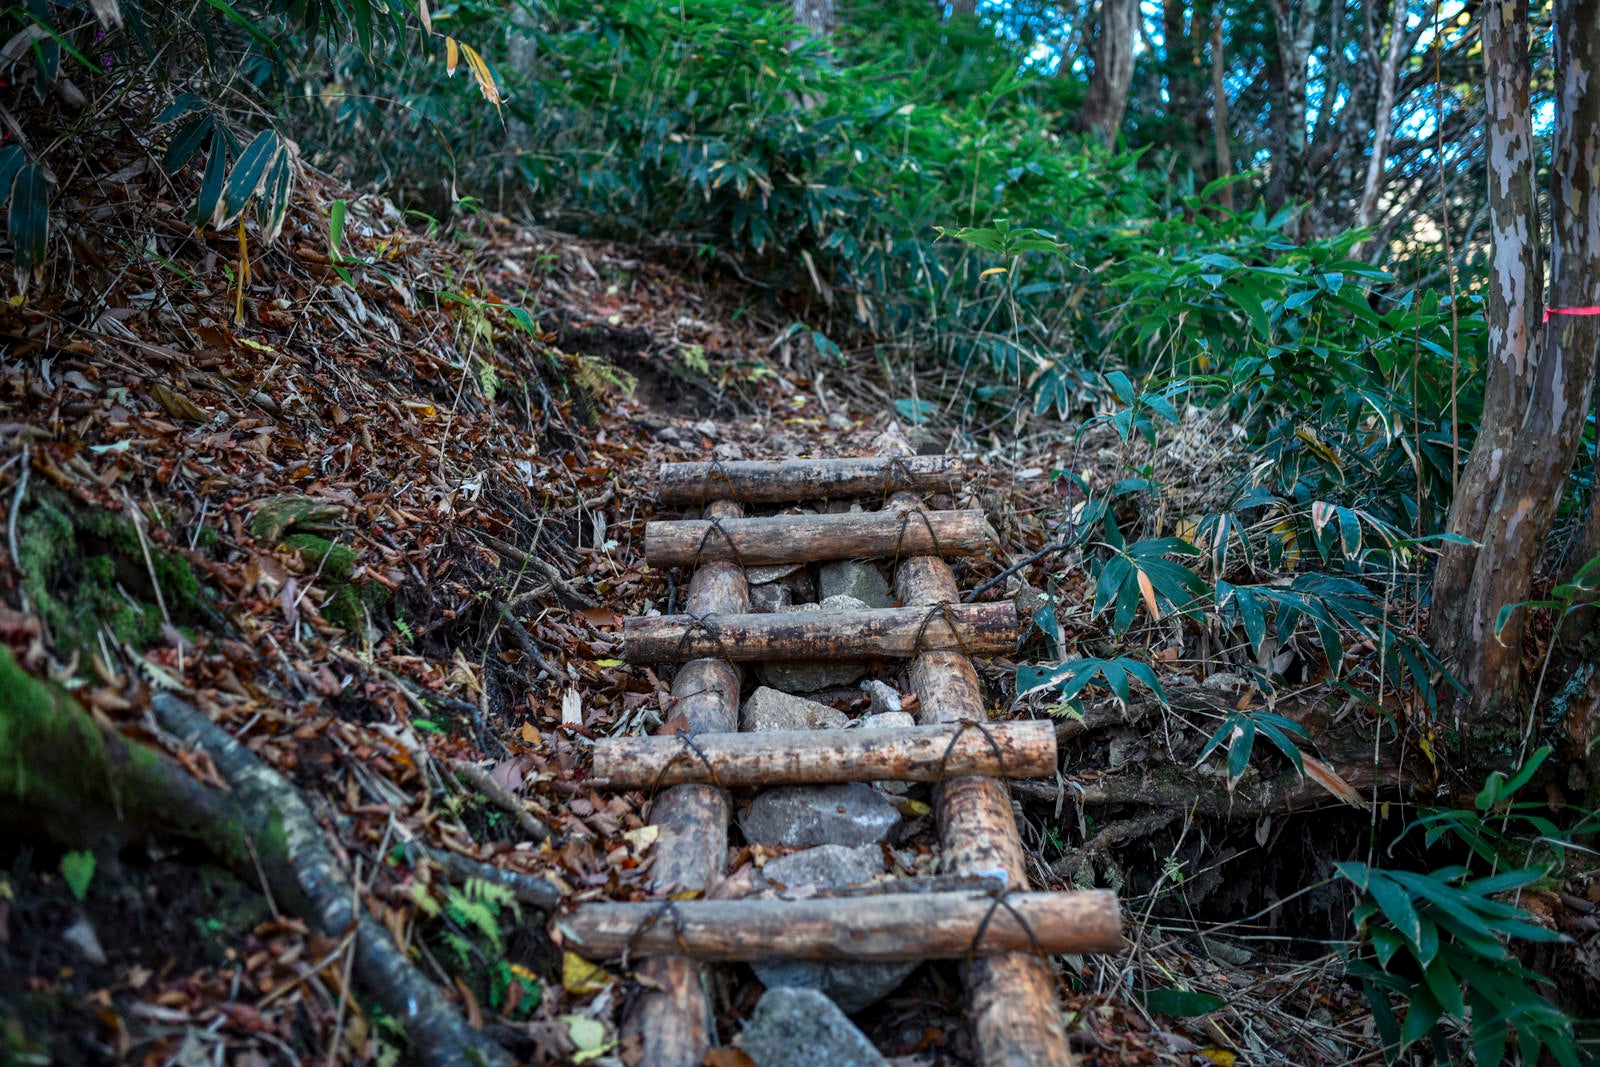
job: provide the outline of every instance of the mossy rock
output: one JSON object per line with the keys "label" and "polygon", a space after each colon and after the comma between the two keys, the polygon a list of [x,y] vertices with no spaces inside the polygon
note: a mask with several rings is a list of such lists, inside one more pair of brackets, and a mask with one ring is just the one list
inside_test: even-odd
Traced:
{"label": "mossy rock", "polygon": [[356,551],[316,534],[301,532],[287,535],[281,543],[284,547],[296,553],[307,570],[320,575],[319,582],[328,594],[322,605],[321,613],[328,621],[348,631],[359,632],[368,616],[382,621],[390,599],[390,592],[377,582],[351,581],[360,557]]}
{"label": "mossy rock", "polygon": [[18,517],[18,564],[25,592],[63,655],[97,651],[102,627],[117,641],[141,649],[164,642],[161,600],[176,626],[195,626],[214,616],[207,594],[187,560],[154,544],[144,544],[133,522],[109,511],[80,506],[52,489],[31,491]]}
{"label": "mossy rock", "polygon": [[346,514],[346,508],[338,504],[297,496],[279,496],[268,499],[259,506],[248,523],[251,535],[270,546],[278,545],[290,529],[329,531]]}
{"label": "mossy rock", "polygon": [[320,572],[323,576],[341,580],[349,579],[358,560],[358,554],[349,547],[340,545],[315,534],[307,533],[295,533],[285,538],[283,544],[300,555],[302,562],[306,567]]}
{"label": "mossy rock", "polygon": [[321,608],[323,616],[331,623],[351,632],[360,632],[367,617],[374,619],[381,629],[386,623],[391,596],[387,589],[375,582],[348,582],[335,584]]}

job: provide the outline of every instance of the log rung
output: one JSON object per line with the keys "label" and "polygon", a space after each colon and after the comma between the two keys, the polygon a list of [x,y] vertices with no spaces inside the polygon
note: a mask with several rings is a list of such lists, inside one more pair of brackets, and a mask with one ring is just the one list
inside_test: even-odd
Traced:
{"label": "log rung", "polygon": [[657,499],[664,505],[700,504],[713,499],[727,499],[745,503],[778,503],[820,498],[884,496],[896,491],[952,491],[960,487],[966,476],[965,463],[957,456],[910,456],[804,460],[671,463],[662,465],[657,478]]}
{"label": "log rung", "polygon": [[1053,775],[1056,768],[1055,725],[1041,720],[962,725],[940,725],[864,730],[812,730],[697,734],[692,737],[629,737],[600,739],[594,748],[594,775],[612,788],[652,788],[687,783],[715,784],[727,787],[797,785],[889,780],[929,782],[962,775],[1025,778]]}
{"label": "log rung", "polygon": [[836,612],[816,611],[698,617],[682,615],[624,619],[622,657],[632,663],[677,662],[710,656],[737,662],[772,660],[862,660],[874,658],[908,658],[923,652],[962,652],[979,656],[1013,651],[1019,636],[1018,613],[1010,602]]}
{"label": "log rung", "polygon": [[705,900],[586,904],[551,920],[564,947],[592,960],[672,955],[713,962],[795,960],[871,962],[900,962],[1013,952],[1046,954],[1116,952],[1121,950],[1121,921],[1116,895],[1110,891],[992,894],[956,892],[799,900]]}
{"label": "log rung", "polygon": [[979,555],[994,537],[981,509],[926,512],[914,511],[792,515],[711,522],[707,520],[651,521],[645,527],[646,560],[653,566],[695,565],[715,561],[731,561],[754,566],[860,558],[898,558],[915,555]]}

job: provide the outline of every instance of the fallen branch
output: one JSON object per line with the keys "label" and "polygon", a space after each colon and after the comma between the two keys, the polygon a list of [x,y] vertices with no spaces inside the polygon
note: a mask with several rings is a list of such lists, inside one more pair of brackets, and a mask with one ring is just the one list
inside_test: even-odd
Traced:
{"label": "fallen branch", "polygon": [[448,761],[448,766],[451,771],[498,807],[516,817],[519,828],[531,841],[542,842],[551,836],[551,830],[529,812],[516,794],[496,780],[486,770],[471,762],[457,759]]}
{"label": "fallen branch", "polygon": [[571,607],[586,609],[599,606],[597,601],[578,591],[565,576],[550,563],[484,531],[474,531],[473,536],[493,550],[505,554],[540,574],[551,586],[560,598]]}

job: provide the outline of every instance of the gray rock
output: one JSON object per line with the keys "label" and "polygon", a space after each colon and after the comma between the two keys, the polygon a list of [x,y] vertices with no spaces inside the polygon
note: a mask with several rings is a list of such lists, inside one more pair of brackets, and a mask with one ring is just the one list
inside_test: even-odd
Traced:
{"label": "gray rock", "polygon": [[873,608],[886,608],[892,605],[888,583],[875,564],[863,561],[848,560],[825,563],[818,570],[818,594],[825,604],[829,598],[836,596],[850,596]]}
{"label": "gray rock", "polygon": [[[893,991],[915,968],[915,963],[865,963],[778,961],[751,964],[753,971],[768,988],[795,987],[820,991],[846,1011],[858,1011]],[[834,887],[862,883],[882,873],[883,859],[880,847],[845,848],[826,844],[767,862],[761,873],[768,882],[780,884],[792,890],[811,885]]]}
{"label": "gray rock", "polygon": [[757,666],[756,673],[759,680],[771,687],[793,693],[810,693],[836,686],[847,686],[857,681],[865,673],[866,665],[860,664],[820,661],[773,661]]}
{"label": "gray rock", "polygon": [[842,412],[834,411],[827,416],[826,423],[829,428],[839,431],[847,431],[854,428],[854,422],[848,415]]}
{"label": "gray rock", "polygon": [[782,565],[746,567],[745,569],[748,583],[752,586],[767,584],[789,577],[802,568],[803,564],[780,564]]}
{"label": "gray rock", "polygon": [[852,848],[838,845],[821,845],[767,861],[760,873],[770,883],[787,887],[812,885],[834,887],[851,885],[866,882],[883,873],[883,857],[881,848],[875,845]]}
{"label": "gray rock", "polygon": [[739,823],[747,841],[752,844],[772,844],[802,847],[829,844],[857,847],[883,841],[900,817],[899,813],[883,796],[864,783],[857,782],[839,785],[777,788],[761,793],[740,816]]}
{"label": "gray rock", "polygon": [[[775,661],[759,665],[756,671],[758,678],[766,685],[792,693],[812,692],[834,686],[853,684],[865,674],[866,668],[864,664],[833,661]],[[867,605],[858,599],[840,595],[828,598],[819,604],[801,604],[785,610],[792,611],[853,611],[866,609]]]}
{"label": "gray rock", "polygon": [[912,727],[916,725],[914,716],[908,712],[900,711],[893,711],[864,716],[859,721],[861,729],[884,729]]}
{"label": "gray rock", "polygon": [[758,1067],[888,1067],[888,1062],[849,1020],[841,1009],[815,990],[799,988],[770,987],[758,1004],[738,1043]]}
{"label": "gray rock", "polygon": [[877,679],[870,679],[861,683],[861,689],[867,693],[870,701],[869,714],[897,713],[903,710],[902,696],[892,687]]}
{"label": "gray rock", "polygon": [[749,586],[749,604],[751,612],[778,612],[790,606],[792,602],[792,591],[789,585],[781,582],[774,582],[765,584]]}
{"label": "gray rock", "polygon": [[750,732],[791,730],[842,728],[850,721],[845,714],[827,705],[763,686],[756,689],[744,703],[741,713],[741,729]]}

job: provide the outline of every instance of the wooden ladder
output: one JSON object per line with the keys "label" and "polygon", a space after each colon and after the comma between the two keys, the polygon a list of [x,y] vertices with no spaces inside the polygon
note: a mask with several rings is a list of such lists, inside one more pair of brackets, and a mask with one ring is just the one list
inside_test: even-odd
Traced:
{"label": "wooden ladder", "polygon": [[[988,721],[971,655],[1013,651],[1018,637],[1018,616],[1010,603],[960,604],[954,575],[942,556],[980,554],[992,535],[981,511],[925,511],[918,493],[954,491],[967,477],[958,457],[922,457],[667,464],[659,472],[660,503],[702,507],[701,520],[647,523],[646,557],[655,566],[694,565],[685,614],[624,620],[624,658],[634,663],[677,662],[672,706],[688,725],[675,736],[613,738],[596,742],[593,771],[612,787],[657,789],[650,820],[659,827],[649,902],[585,904],[553,920],[565,946],[591,959],[638,958],[642,986],[625,1027],[643,1038],[643,1063],[652,1067],[698,1067],[715,1036],[704,967],[713,962],[788,959],[870,961],[964,958],[969,1018],[982,1064],[1071,1064],[1047,955],[1119,951],[1122,929],[1112,892],[1029,893],[1020,841],[1004,779],[1055,774],[1057,753],[1052,723]],[[912,881],[934,883],[936,891],[721,901],[689,899],[718,879],[728,858],[729,788],[887,780],[935,782],[942,875]],[[900,729],[738,733],[742,661],[908,658],[919,725]],[[863,558],[893,558],[900,608],[751,615],[744,567]],[[880,496],[885,509],[875,512],[745,517],[742,505]]]}

